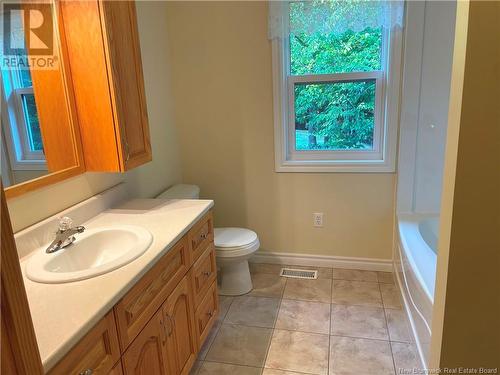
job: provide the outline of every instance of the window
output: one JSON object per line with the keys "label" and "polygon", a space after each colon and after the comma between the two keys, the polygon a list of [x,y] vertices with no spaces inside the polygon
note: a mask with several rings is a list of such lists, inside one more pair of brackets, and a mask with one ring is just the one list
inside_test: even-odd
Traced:
{"label": "window", "polygon": [[2,70],[1,78],[2,88],[2,107],[8,109],[2,113],[2,125],[11,166],[15,170],[47,170],[35,98],[33,91],[31,76],[30,71],[26,69],[10,69],[8,70]]}
{"label": "window", "polygon": [[340,1],[298,1],[270,5],[270,25],[278,11],[281,22],[278,35],[273,37],[273,66],[274,80],[276,171],[284,172],[393,172],[395,167],[395,145],[398,119],[397,110],[400,67],[400,33],[397,28],[387,27],[382,16],[394,14],[395,9],[385,8],[384,3],[350,0]]}

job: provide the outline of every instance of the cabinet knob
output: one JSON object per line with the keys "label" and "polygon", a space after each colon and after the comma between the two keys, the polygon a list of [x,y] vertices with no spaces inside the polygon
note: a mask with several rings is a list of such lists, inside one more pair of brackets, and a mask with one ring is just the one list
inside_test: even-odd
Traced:
{"label": "cabinet knob", "polygon": [[208,233],[204,233],[199,236],[203,239],[207,239],[208,237]]}
{"label": "cabinet knob", "polygon": [[213,312],[211,311],[210,310],[207,314],[210,318],[213,317]]}
{"label": "cabinet knob", "polygon": [[87,369],[79,373],[79,375],[91,375],[93,374],[93,370],[91,369]]}
{"label": "cabinet knob", "polygon": [[211,275],[211,272],[207,271],[206,271],[202,273],[204,274],[203,275],[207,277]]}

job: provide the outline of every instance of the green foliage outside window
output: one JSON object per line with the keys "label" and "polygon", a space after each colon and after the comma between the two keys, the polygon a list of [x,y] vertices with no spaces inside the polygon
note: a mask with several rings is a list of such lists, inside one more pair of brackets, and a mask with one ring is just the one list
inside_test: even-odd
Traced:
{"label": "green foliage outside window", "polygon": [[[323,149],[337,150],[358,149],[370,149],[373,145],[373,134],[375,119],[375,79],[351,82],[296,84],[295,89],[295,116],[296,150]],[[302,32],[290,34],[291,75],[296,75],[359,72],[381,70],[382,29],[367,28],[361,32],[347,31],[342,33]],[[291,6],[291,22],[307,22],[299,17],[306,17],[301,11],[300,3],[296,6]]]}
{"label": "green foliage outside window", "polygon": [[40,128],[35,98],[33,94],[23,94],[22,98],[23,100],[23,108],[27,127],[28,135],[28,140],[31,151],[43,151],[43,143]]}

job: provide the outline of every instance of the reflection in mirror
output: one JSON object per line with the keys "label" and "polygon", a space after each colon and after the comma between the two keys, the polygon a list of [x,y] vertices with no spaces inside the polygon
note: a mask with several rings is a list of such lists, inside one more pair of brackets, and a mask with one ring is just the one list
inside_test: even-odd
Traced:
{"label": "reflection in mirror", "polygon": [[10,69],[2,69],[1,79],[2,85],[2,115],[1,119],[2,131],[2,152],[1,156],[2,164],[2,180],[5,187],[21,183],[39,177],[48,173],[47,165],[44,152],[42,137],[30,70],[22,68],[12,68]]}
{"label": "reflection in mirror", "polygon": [[1,178],[9,198],[82,172],[84,168],[81,162],[81,151],[76,116],[73,103],[71,85],[64,72],[69,68],[65,64],[65,60],[60,38],[54,2],[36,3],[3,3],[0,12],[3,33],[2,37],[0,86],[1,90]]}

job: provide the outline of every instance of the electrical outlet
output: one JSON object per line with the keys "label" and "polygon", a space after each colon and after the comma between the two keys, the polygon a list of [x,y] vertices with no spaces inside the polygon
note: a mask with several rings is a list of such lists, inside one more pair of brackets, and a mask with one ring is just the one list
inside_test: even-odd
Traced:
{"label": "electrical outlet", "polygon": [[323,227],[323,213],[313,213],[313,226],[316,227]]}

